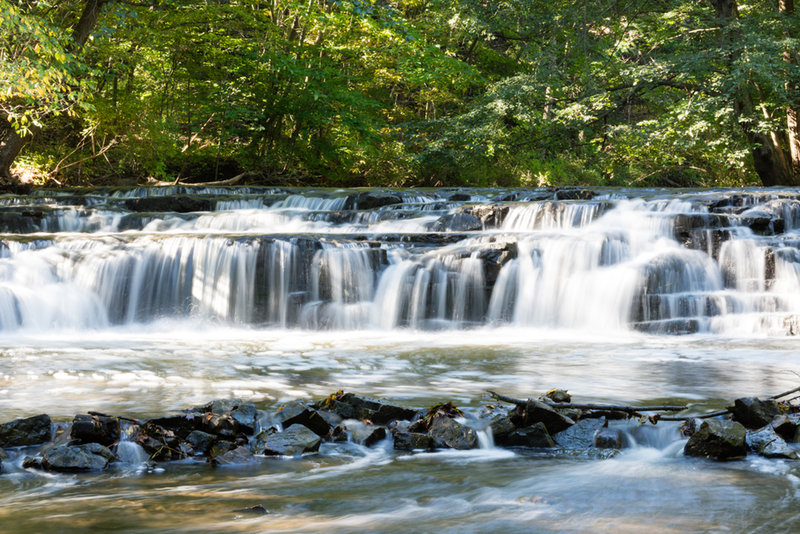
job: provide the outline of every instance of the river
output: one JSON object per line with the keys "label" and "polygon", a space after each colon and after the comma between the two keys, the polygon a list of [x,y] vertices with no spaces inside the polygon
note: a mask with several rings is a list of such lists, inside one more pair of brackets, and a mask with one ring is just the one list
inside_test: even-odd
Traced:
{"label": "river", "polygon": [[[243,398],[266,410],[296,397],[315,401],[339,389],[386,398],[416,408],[452,399],[472,419],[489,403],[486,389],[526,398],[559,386],[582,402],[687,403],[696,412],[720,408],[738,396],[775,394],[797,385],[800,312],[800,192],[776,189],[693,191],[595,189],[527,190],[289,190],[273,188],[179,188],[40,192],[27,197],[0,197],[0,412],[2,421],[46,412],[59,422],[90,410],[141,419],[223,398]],[[794,532],[800,515],[800,470],[796,462],[756,457],[727,463],[685,458],[678,424],[622,422],[628,446],[615,456],[483,447],[472,451],[396,452],[387,441],[369,449],[352,443],[325,443],[319,453],[298,458],[261,458],[257,464],[219,467],[188,461],[152,465],[120,461],[103,473],[60,475],[21,468],[26,451],[10,450],[0,480],[0,532],[321,532],[641,532]],[[259,504],[269,512],[263,516],[246,510]]]}

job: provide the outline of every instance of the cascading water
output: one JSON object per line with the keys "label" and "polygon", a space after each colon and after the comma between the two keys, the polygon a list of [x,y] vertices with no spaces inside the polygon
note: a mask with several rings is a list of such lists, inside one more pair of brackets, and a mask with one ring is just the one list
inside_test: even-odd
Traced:
{"label": "cascading water", "polygon": [[[145,323],[163,317],[205,317],[241,325],[274,325],[318,329],[412,328],[417,329],[461,328],[488,325],[681,333],[745,328],[749,332],[775,333],[796,316],[800,266],[797,250],[798,201],[793,194],[741,193],[654,195],[622,191],[583,200],[558,200],[558,194],[525,201],[495,200],[489,191],[460,196],[401,192],[293,191],[181,187],[168,190],[137,189],[108,196],[53,195],[25,198],[5,198],[3,253],[0,268],[0,325],[4,330],[64,327],[104,328],[109,324]],[[192,195],[194,206],[214,206],[213,211],[154,211],[141,201],[170,199],[169,195]]]}

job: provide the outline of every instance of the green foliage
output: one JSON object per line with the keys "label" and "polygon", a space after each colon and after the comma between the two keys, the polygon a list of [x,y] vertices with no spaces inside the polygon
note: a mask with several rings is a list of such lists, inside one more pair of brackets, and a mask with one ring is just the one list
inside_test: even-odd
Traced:
{"label": "green foliage", "polygon": [[736,21],[718,21],[709,2],[626,0],[610,2],[431,0],[275,0],[269,4],[252,0],[154,0],[152,4],[108,2],[81,57],[68,53],[70,29],[81,10],[81,2],[0,1],[0,107],[21,132],[49,116],[69,111],[80,116],[71,131],[47,129],[31,150],[54,164],[62,181],[126,175],[161,179],[216,180],[247,170],[262,172],[269,180],[342,185],[553,185],[581,183],[603,185],[729,185],[754,182],[751,139],[742,132],[774,133],[785,129],[785,108],[799,105],[800,69],[784,53],[800,48],[798,16],[783,17],[770,2],[741,1]]}

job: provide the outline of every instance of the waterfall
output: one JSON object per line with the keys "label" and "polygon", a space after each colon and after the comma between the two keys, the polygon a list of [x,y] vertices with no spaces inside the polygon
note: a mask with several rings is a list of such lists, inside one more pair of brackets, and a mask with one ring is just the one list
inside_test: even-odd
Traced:
{"label": "waterfall", "polygon": [[[163,318],[216,320],[230,325],[312,329],[453,329],[489,326],[558,328],[666,333],[747,332],[778,336],[800,322],[800,195],[790,191],[726,191],[666,193],[617,189],[574,201],[546,191],[407,191],[293,190],[177,186],[163,189],[141,188],[110,193],[56,193],[0,198],[0,327],[3,331],[96,328],[147,323]],[[196,200],[168,210],[173,195]],[[158,199],[154,206],[130,203]]]}

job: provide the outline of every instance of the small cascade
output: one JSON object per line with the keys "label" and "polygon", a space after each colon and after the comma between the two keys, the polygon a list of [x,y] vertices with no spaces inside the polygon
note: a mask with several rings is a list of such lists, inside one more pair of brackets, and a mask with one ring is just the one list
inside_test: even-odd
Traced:
{"label": "small cascade", "polygon": [[800,195],[792,191],[708,191],[670,194],[648,191],[457,190],[407,191],[198,187],[178,186],[87,193],[41,192],[28,197],[0,197],[0,328],[4,331],[97,328],[144,323],[165,318],[213,320],[240,326],[321,329],[454,329],[486,326],[560,328],[662,334],[745,332],[768,335],[794,333],[800,326]]}

